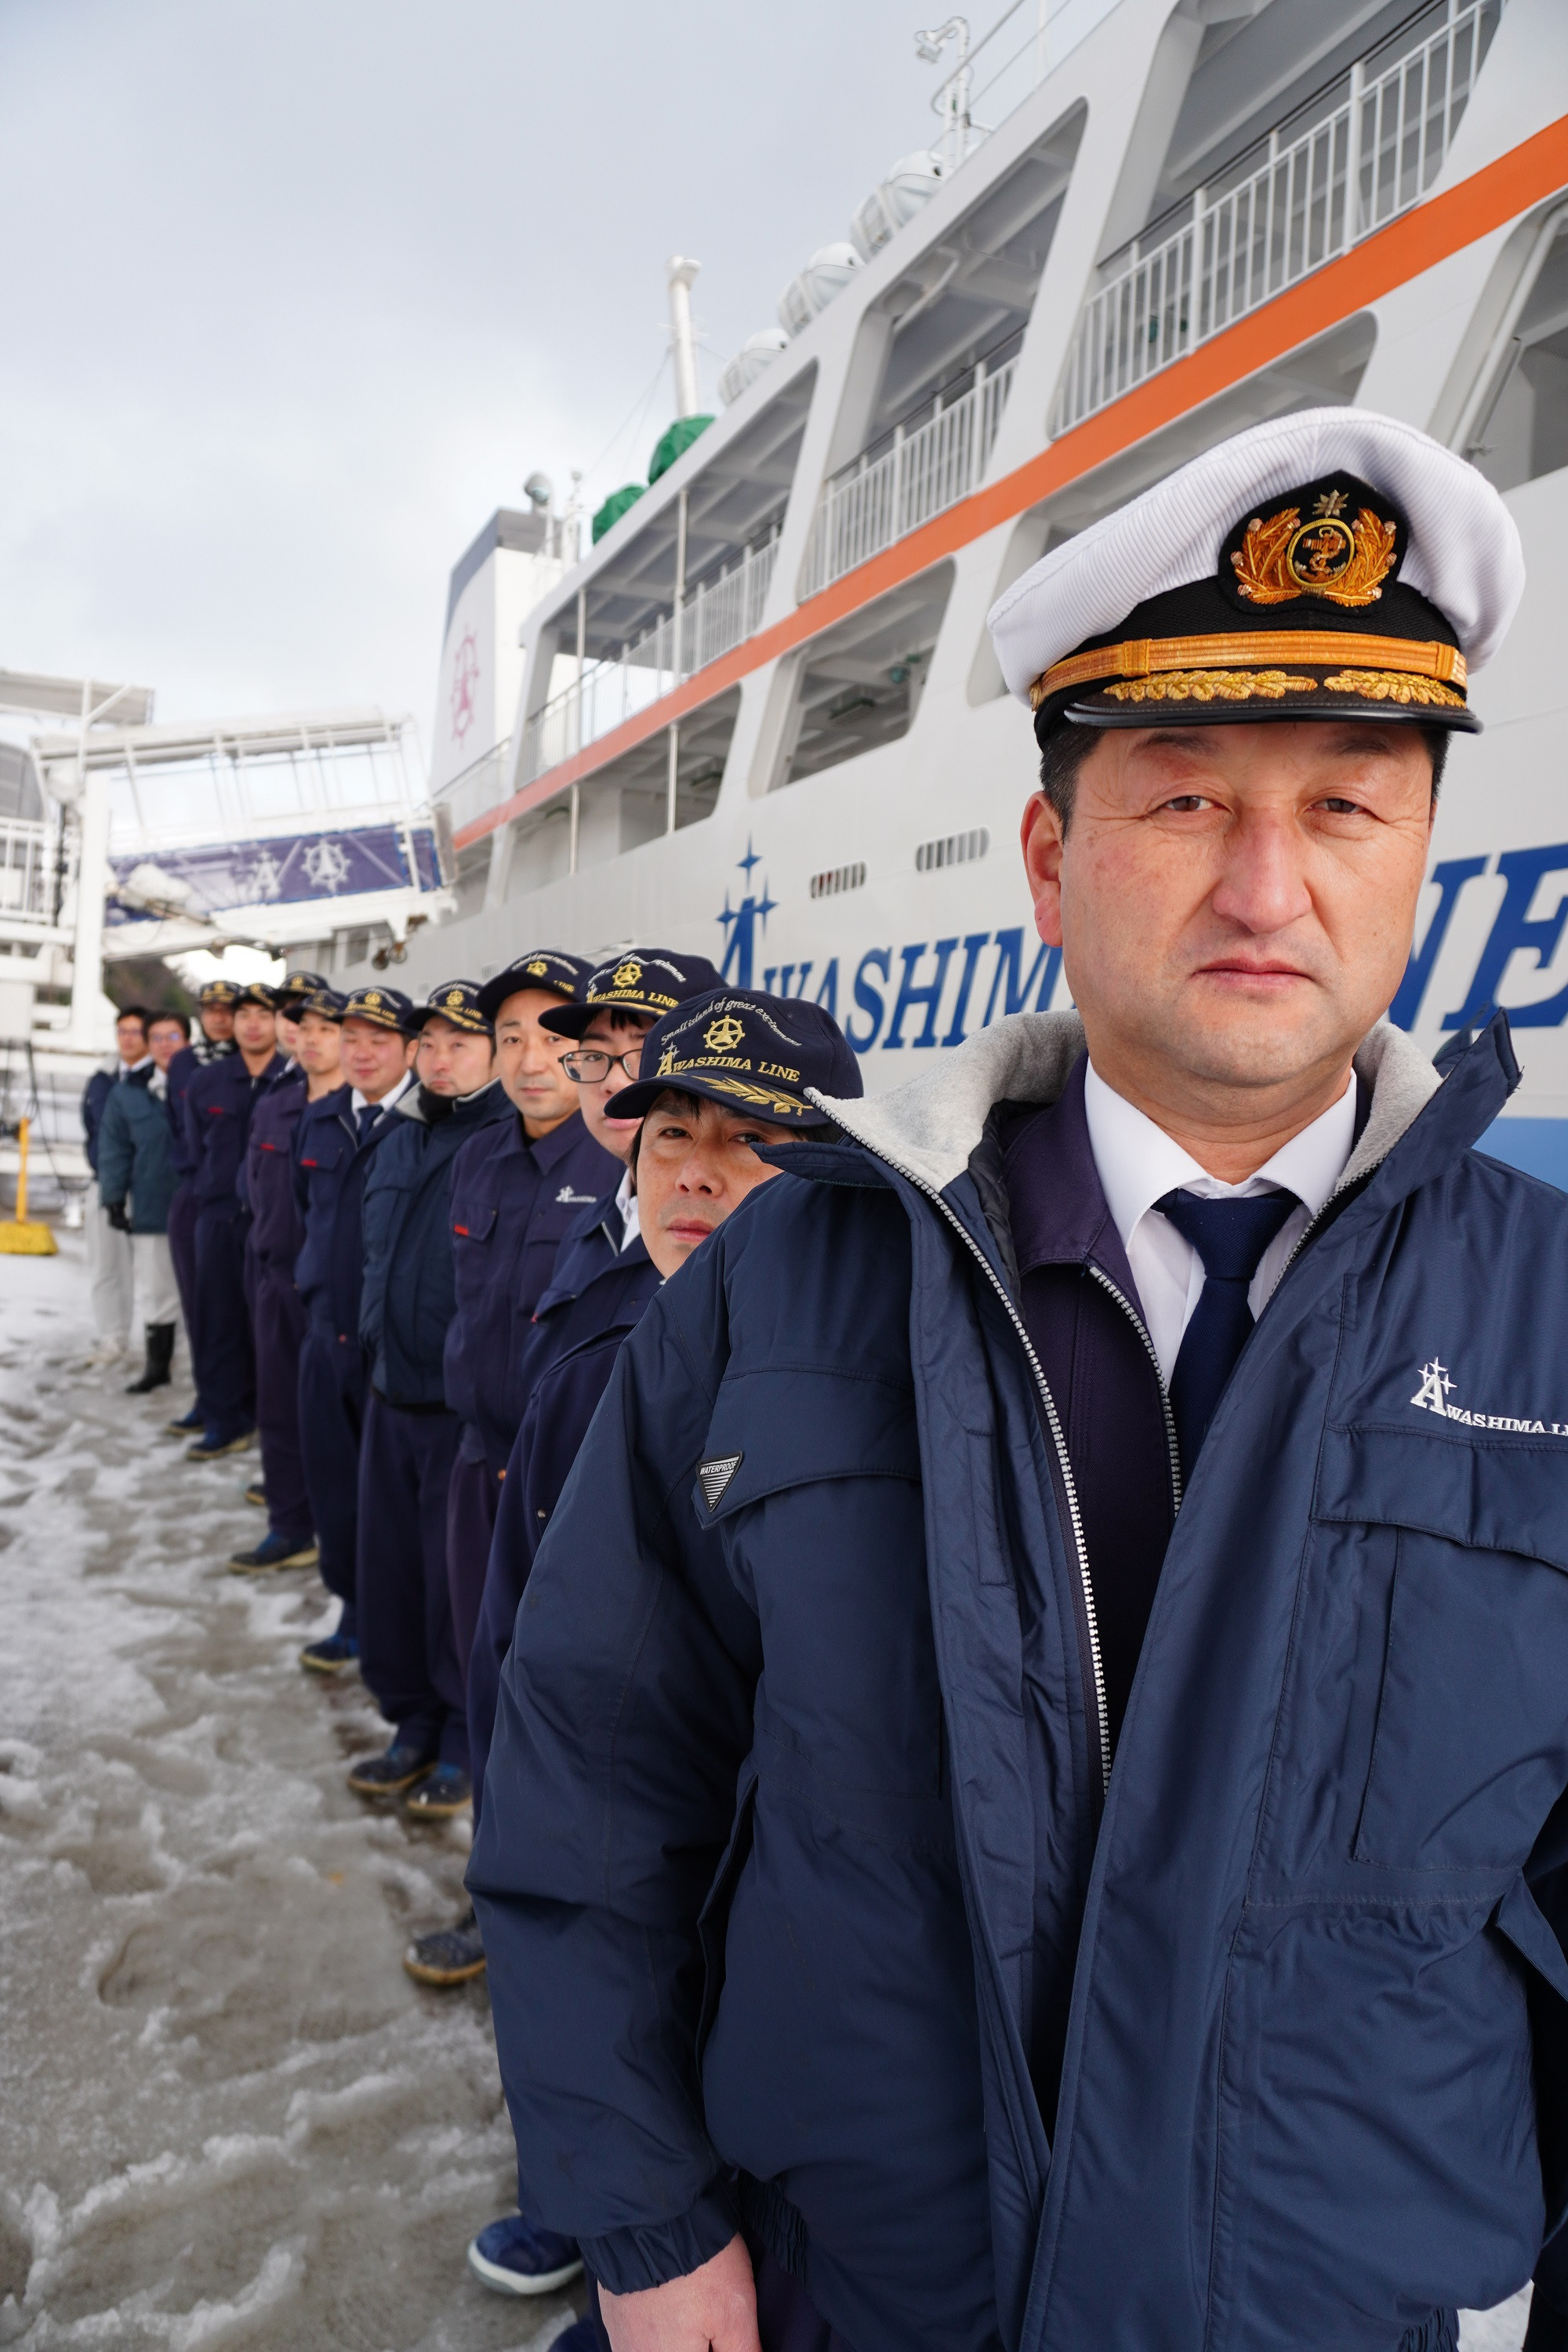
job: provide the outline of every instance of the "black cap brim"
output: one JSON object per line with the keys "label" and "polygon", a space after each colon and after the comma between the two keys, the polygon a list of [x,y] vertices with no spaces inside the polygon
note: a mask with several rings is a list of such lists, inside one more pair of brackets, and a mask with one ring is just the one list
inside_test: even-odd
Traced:
{"label": "black cap brim", "polygon": [[710,1100],[722,1108],[741,1116],[750,1115],[775,1126],[819,1126],[826,1123],[822,1112],[807,1100],[769,1085],[766,1080],[730,1074],[689,1072],[640,1080],[613,1097],[614,1116],[624,1122],[644,1118],[665,1094],[671,1092]]}

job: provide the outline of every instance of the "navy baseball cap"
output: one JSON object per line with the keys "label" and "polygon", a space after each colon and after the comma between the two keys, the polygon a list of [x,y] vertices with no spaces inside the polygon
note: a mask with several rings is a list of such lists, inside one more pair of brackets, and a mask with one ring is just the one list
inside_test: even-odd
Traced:
{"label": "navy baseball cap", "polygon": [[311,1013],[337,1024],[343,1020],[347,998],[323,982],[297,1001],[292,1008],[296,1018]]}
{"label": "navy baseball cap", "polygon": [[247,1004],[256,1004],[272,1012],[277,1009],[277,992],[268,984],[259,982],[252,982],[236,991],[231,1000],[236,1009]]}
{"label": "navy baseball cap", "polygon": [[307,971],[296,971],[287,975],[283,982],[270,992],[272,1003],[277,1011],[294,1016],[303,1008],[303,999],[325,990],[330,990],[330,984],[322,975]]}
{"label": "navy baseball cap", "polygon": [[637,1013],[657,1020],[698,995],[722,986],[721,975],[707,959],[664,950],[630,948],[592,971],[579,999],[542,1013],[541,1026],[563,1036],[581,1038],[599,1011]]}
{"label": "navy baseball cap", "polygon": [[238,992],[232,982],[219,978],[209,981],[202,986],[198,995],[198,1004],[210,1008],[232,1008],[238,1000]]}
{"label": "navy baseball cap", "polygon": [[414,1008],[410,997],[397,990],[377,986],[353,991],[342,1000],[340,1018],[345,1021],[352,1019],[406,1034],[412,1033]]}
{"label": "navy baseball cap", "polygon": [[510,996],[530,991],[550,991],[569,1003],[580,999],[595,968],[589,961],[552,949],[539,949],[519,958],[484,983],[479,993],[478,1003],[485,1018],[493,1023],[501,1006]]}
{"label": "navy baseball cap", "polygon": [[638,1081],[614,1097],[615,1117],[628,1120],[644,1117],[670,1087],[784,1126],[816,1127],[826,1123],[823,1112],[807,1097],[807,1088],[837,1097],[858,1097],[864,1092],[858,1061],[836,1021],[823,1008],[803,1000],[720,988],[677,1008],[656,1024],[643,1044]]}
{"label": "navy baseball cap", "polygon": [[425,1006],[414,1009],[406,1025],[417,1034],[430,1020],[439,1018],[461,1032],[493,1036],[492,1024],[480,1007],[480,984],[464,980],[451,980],[432,990]]}

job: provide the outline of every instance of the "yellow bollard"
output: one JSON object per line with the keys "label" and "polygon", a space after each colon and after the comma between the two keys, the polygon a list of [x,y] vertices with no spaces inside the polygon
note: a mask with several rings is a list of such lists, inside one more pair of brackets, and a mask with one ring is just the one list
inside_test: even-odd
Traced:
{"label": "yellow bollard", "polygon": [[30,1119],[23,1118],[18,1130],[19,1159],[16,1207],[14,1220],[0,1221],[0,1255],[44,1255],[57,1254],[57,1242],[48,1226],[26,1219],[27,1172]]}

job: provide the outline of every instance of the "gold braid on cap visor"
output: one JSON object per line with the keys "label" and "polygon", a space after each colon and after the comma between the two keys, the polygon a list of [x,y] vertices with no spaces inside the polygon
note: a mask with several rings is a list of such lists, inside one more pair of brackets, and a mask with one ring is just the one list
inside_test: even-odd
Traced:
{"label": "gold braid on cap visor", "polygon": [[1460,708],[1468,673],[1463,654],[1447,644],[1337,631],[1258,631],[1153,640],[1131,640],[1071,656],[1050,667],[1029,688],[1030,708],[1037,711],[1051,696],[1084,685],[1148,678],[1161,673],[1272,668],[1280,664],[1365,665],[1375,673],[1424,678],[1461,691],[1430,698]]}

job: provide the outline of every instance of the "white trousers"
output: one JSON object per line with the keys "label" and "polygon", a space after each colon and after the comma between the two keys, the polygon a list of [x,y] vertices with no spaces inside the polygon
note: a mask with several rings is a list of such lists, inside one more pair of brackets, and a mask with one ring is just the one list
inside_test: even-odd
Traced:
{"label": "white trousers", "polygon": [[132,1238],[110,1226],[95,1181],[91,1187],[86,1216],[86,1233],[94,1322],[100,1340],[125,1343],[131,1330],[133,1276]]}
{"label": "white trousers", "polygon": [[179,1322],[180,1302],[166,1234],[137,1234],[131,1236],[134,1266],[137,1322],[141,1325],[168,1325]]}

